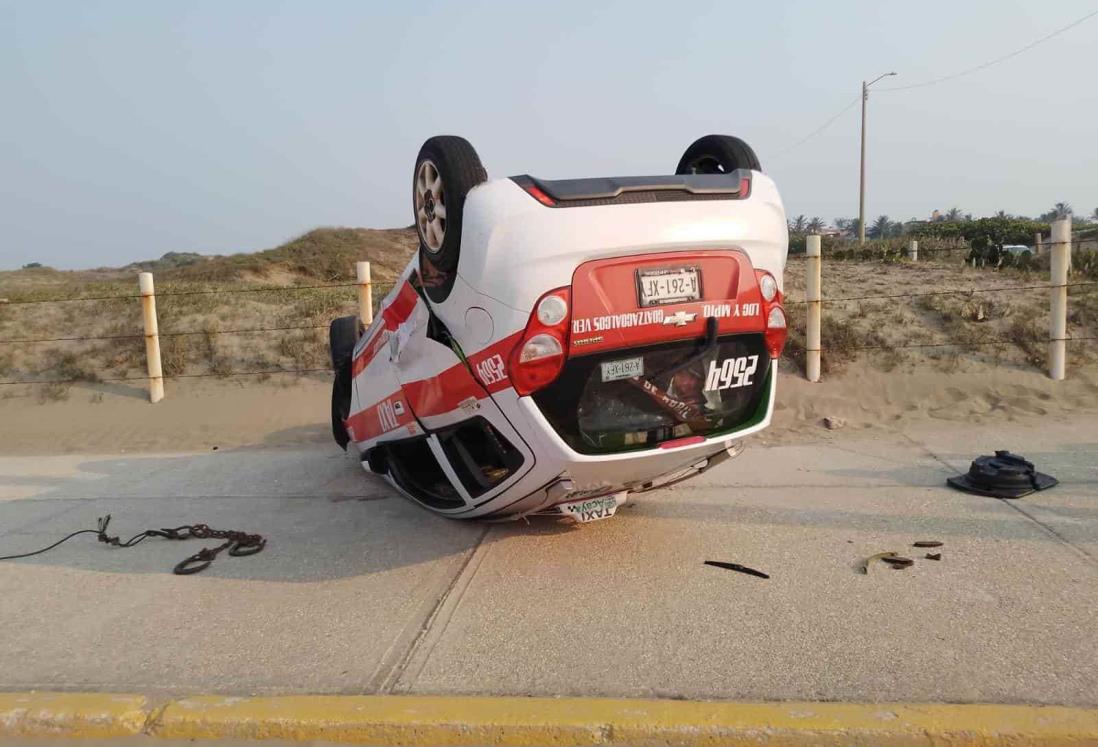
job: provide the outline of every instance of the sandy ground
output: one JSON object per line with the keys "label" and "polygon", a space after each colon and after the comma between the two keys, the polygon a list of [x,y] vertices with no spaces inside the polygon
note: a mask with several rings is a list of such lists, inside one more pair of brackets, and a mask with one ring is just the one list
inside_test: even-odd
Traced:
{"label": "sandy ground", "polygon": [[[65,400],[41,401],[33,387],[9,387],[0,400],[0,455],[71,453],[106,454],[175,451],[203,451],[240,447],[301,445],[331,441],[328,419],[330,390],[327,377],[276,376],[262,382],[250,377],[169,381],[165,400],[151,406],[142,387],[125,384],[82,384],[71,387]],[[1071,370],[1067,381],[1055,382],[1036,370],[1006,365],[994,368],[977,361],[962,361],[949,373],[940,372],[930,360],[918,368],[881,372],[868,361],[860,361],[814,385],[792,372],[781,376],[773,426],[758,439],[767,445],[839,438],[842,433],[884,430],[902,431],[937,421],[985,423],[1033,422],[1098,411],[1098,367]],[[825,418],[839,418],[846,422],[841,431],[828,431],[821,422]]]}

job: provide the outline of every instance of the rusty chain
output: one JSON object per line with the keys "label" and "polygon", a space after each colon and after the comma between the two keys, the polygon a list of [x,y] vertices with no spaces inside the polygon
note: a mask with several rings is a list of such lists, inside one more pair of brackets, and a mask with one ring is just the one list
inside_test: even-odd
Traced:
{"label": "rusty chain", "polygon": [[118,536],[107,535],[107,531],[111,518],[110,514],[98,519],[96,529],[79,530],[44,548],[33,552],[0,557],[0,560],[19,559],[41,554],[81,534],[96,534],[98,541],[113,547],[130,548],[150,537],[159,537],[171,540],[202,539],[220,539],[225,541],[219,546],[205,548],[177,564],[172,570],[177,575],[191,575],[205,570],[217,557],[220,553],[227,550],[230,556],[242,557],[256,554],[264,549],[267,541],[263,536],[235,530],[222,530],[214,529],[205,524],[185,525],[173,528],[148,529],[124,541]]}

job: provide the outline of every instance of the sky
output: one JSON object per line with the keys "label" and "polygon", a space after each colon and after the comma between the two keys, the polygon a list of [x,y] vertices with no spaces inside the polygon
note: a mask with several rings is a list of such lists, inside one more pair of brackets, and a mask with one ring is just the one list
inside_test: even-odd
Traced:
{"label": "sky", "polygon": [[788,214],[833,218],[857,216],[859,113],[855,104],[818,136],[788,150],[858,96],[861,81],[894,70],[898,75],[878,83],[869,100],[867,215],[906,219],[957,206],[978,216],[1000,210],[1033,216],[1064,200],[1088,216],[1098,205],[1098,16],[1000,65],[958,79],[907,91],[877,90],[946,76],[1009,52],[1098,9],[1096,0],[1011,0],[771,2],[572,1],[541,3],[464,0],[433,2],[191,0],[187,2],[0,0],[0,270],[37,261],[60,269],[117,265],[174,251],[229,253],[269,248],[317,226],[396,227],[412,223],[410,181],[419,144],[434,134],[462,134],[475,145],[490,177],[527,173],[546,178],[672,173],[684,147],[702,134],[726,133],[747,139],[782,192]]}

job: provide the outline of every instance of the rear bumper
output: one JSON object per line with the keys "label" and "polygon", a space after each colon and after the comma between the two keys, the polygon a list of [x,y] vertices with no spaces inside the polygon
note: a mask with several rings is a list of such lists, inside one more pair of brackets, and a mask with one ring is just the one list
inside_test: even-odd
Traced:
{"label": "rear bumper", "polygon": [[739,249],[747,253],[754,268],[770,271],[781,286],[788,245],[788,234],[784,209],[774,183],[765,174],[752,173],[751,197],[745,200],[695,201],[609,205],[554,210],[539,203],[510,179],[491,180],[475,187],[468,195],[463,214],[463,243],[459,273],[477,291],[527,315],[533,302],[547,290],[571,284],[574,269],[585,262],[602,258],[706,249]]}
{"label": "rear bumper", "polygon": [[571,479],[576,490],[590,490],[598,488],[627,488],[691,465],[723,450],[729,445],[765,429],[771,423],[776,391],[777,361],[772,361],[764,412],[762,418],[743,428],[718,434],[695,443],[665,448],[660,447],[609,454],[589,455],[576,452],[557,433],[531,397],[518,397],[515,402],[519,417],[524,419],[531,446],[538,455],[539,460],[564,465],[563,477]]}

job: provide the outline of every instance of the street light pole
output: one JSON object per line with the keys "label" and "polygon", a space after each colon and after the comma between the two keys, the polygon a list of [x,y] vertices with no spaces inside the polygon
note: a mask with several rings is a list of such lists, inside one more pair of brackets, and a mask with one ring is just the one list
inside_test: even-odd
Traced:
{"label": "street light pole", "polygon": [[868,86],[863,79],[861,94],[861,146],[860,169],[859,208],[859,242],[864,244],[865,240],[865,164],[866,142],[866,110],[868,94]]}
{"label": "street light pole", "polygon": [[883,78],[897,75],[894,71],[880,76],[869,83],[862,81],[861,136],[860,178],[859,201],[859,242],[865,244],[865,187],[866,137],[866,112],[869,87]]}

